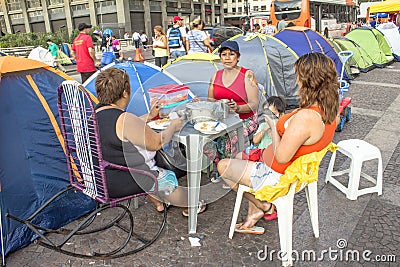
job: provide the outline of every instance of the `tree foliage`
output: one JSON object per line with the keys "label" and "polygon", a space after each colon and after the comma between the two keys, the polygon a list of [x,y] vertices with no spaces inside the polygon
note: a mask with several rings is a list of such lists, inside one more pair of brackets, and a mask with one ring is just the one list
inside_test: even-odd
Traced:
{"label": "tree foliage", "polygon": [[[79,34],[79,30],[76,29],[72,31],[69,37],[65,29],[61,29],[61,30],[54,32],[45,33],[41,32],[21,33],[9,34],[8,33],[0,38],[0,48],[16,47],[31,46],[38,46],[47,47],[46,40],[50,39],[56,44],[60,45],[65,42],[72,43],[75,37]],[[98,40],[91,34],[94,43]],[[91,33],[97,28],[95,27],[91,29]]]}

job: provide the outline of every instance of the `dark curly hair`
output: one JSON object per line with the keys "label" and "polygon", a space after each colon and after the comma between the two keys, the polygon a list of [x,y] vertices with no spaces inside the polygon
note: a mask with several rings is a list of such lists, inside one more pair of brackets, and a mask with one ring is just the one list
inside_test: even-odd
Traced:
{"label": "dark curly hair", "polygon": [[100,103],[108,105],[114,103],[122,97],[124,91],[130,93],[131,91],[130,87],[129,76],[124,70],[116,68],[109,68],[99,73],[95,81],[95,84],[97,96]]}
{"label": "dark curly hair", "polygon": [[338,77],[334,62],[322,53],[310,53],[302,56],[296,61],[294,66],[300,88],[299,92],[300,100],[300,108],[306,108],[316,104],[323,110],[323,114],[322,118],[325,123],[332,123],[336,118],[338,114],[339,104],[339,97],[338,93],[339,87]]}

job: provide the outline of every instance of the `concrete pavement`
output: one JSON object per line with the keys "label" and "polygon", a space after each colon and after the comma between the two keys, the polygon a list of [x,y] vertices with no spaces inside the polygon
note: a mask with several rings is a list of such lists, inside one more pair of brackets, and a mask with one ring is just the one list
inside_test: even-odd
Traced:
{"label": "concrete pavement", "polygon": [[[331,153],[327,154],[321,164],[318,184],[320,237],[316,240],[313,236],[304,190],[295,196],[293,235],[293,249],[300,253],[299,259],[294,266],[399,266],[400,248],[400,194],[400,109],[400,61],[385,68],[363,73],[352,82],[349,91],[346,95],[353,98],[353,111],[351,121],[346,123],[343,131],[335,134],[334,142],[356,138],[365,140],[376,146],[381,150],[384,166],[383,195],[370,194],[359,197],[356,201],[350,201],[340,191],[330,184],[325,184],[324,180]],[[160,238],[151,246],[143,251],[131,256],[110,260],[89,260],[70,257],[32,244],[9,255],[6,260],[8,266],[195,266],[280,266],[280,262],[271,250],[280,251],[277,221],[261,221],[257,224],[267,229],[264,235],[247,235],[235,234],[232,240],[227,237],[236,194],[227,190],[219,200],[209,204],[207,211],[198,217],[198,236],[202,247],[191,247],[188,238],[187,229],[187,219],[181,216],[181,210],[175,207],[169,208],[167,225]],[[115,232],[108,232],[104,235],[95,238],[79,237],[71,241],[70,247],[78,251],[85,245],[95,248],[106,247],[119,237]],[[141,199],[139,209],[133,212],[138,226],[147,226],[150,220],[158,220],[159,216],[145,199]],[[203,176],[202,185],[210,184],[207,190],[202,191],[202,198],[209,199],[223,190],[220,184],[211,184],[207,178]],[[346,166],[349,161],[339,154],[337,160],[339,166]],[[318,259],[312,260],[305,258],[301,259],[302,254],[309,254],[314,251]],[[239,217],[239,222],[244,219],[247,208],[244,202]],[[355,260],[347,255],[357,252],[360,258]],[[268,252],[266,258],[260,258],[264,252]],[[374,168],[374,164],[367,164],[368,169]],[[186,184],[184,177],[180,182]]]}

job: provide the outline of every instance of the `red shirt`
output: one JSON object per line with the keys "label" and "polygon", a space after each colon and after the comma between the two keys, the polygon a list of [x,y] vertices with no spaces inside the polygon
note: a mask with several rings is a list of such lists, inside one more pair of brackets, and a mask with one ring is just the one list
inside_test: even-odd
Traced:
{"label": "red shirt", "polygon": [[[319,141],[314,144],[310,145],[304,145],[300,146],[291,160],[285,164],[281,164],[276,161],[272,144],[267,147],[263,151],[262,157],[265,164],[269,166],[275,171],[279,173],[283,174],[288,166],[295,160],[299,157],[310,153],[320,151],[327,146],[333,139],[336,127],[336,120],[331,124],[325,124],[325,129],[323,135]],[[285,131],[284,123],[301,109],[297,109],[290,113],[284,115],[277,121],[276,127],[278,134],[282,137]],[[316,111],[322,115],[323,114],[322,110],[318,107],[313,106],[305,109],[311,109]],[[273,159],[271,163],[271,160],[267,161],[266,159]]]}
{"label": "red shirt", "polygon": [[89,35],[81,33],[75,38],[71,48],[76,53],[76,57],[77,71],[81,73],[89,72],[93,72],[97,70],[94,62],[88,51],[89,48],[93,48],[93,44],[92,39]]}
{"label": "red shirt", "polygon": [[[242,105],[247,104],[248,99],[247,94],[245,88],[245,74],[248,69],[241,67],[240,71],[233,83],[229,87],[225,87],[222,81],[222,75],[224,70],[218,70],[215,77],[213,87],[214,85],[214,99],[218,100],[223,99],[229,99],[229,100],[233,99],[238,105]],[[255,114],[252,110],[251,112],[247,113],[239,113],[240,120],[246,119]]]}

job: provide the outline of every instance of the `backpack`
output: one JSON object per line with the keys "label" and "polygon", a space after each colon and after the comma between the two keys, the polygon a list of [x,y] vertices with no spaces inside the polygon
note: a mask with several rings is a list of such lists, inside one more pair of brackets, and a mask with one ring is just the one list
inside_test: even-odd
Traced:
{"label": "backpack", "polygon": [[169,32],[168,39],[168,44],[169,48],[179,48],[182,46],[183,38],[182,40],[182,35],[179,27],[172,27],[170,31]]}

